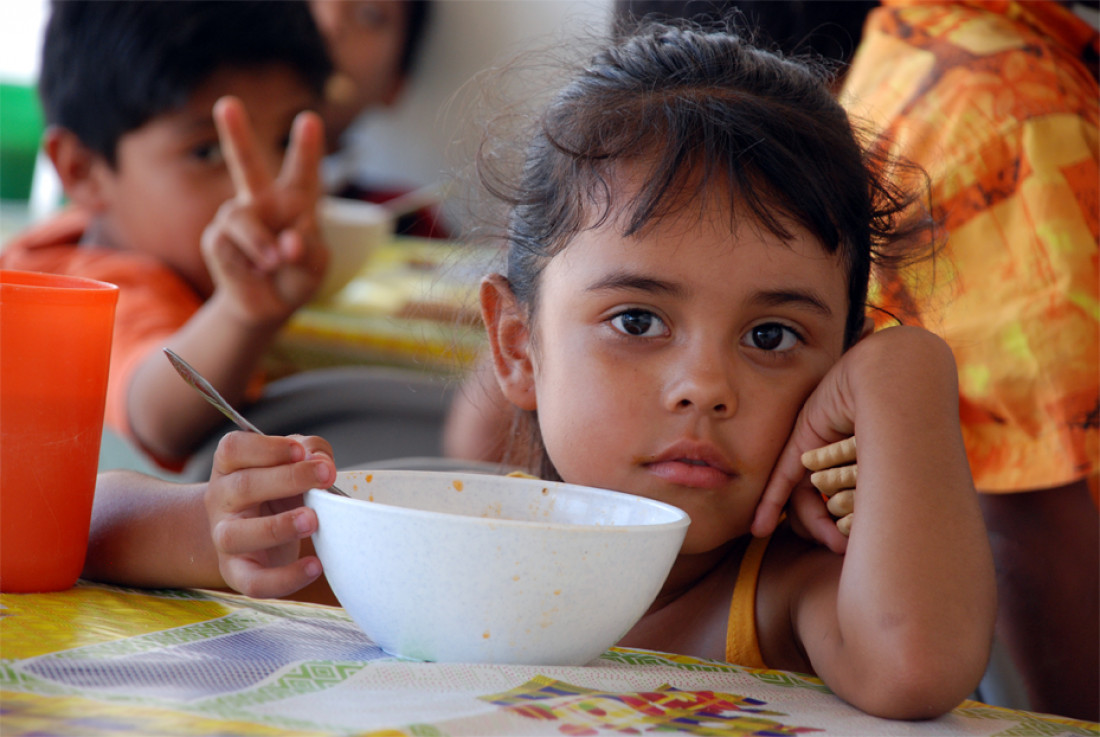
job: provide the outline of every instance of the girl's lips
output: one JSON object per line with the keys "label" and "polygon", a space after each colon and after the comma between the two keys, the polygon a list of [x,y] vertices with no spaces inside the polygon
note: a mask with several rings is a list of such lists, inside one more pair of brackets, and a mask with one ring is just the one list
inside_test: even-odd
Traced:
{"label": "girl's lips", "polygon": [[683,459],[648,462],[646,467],[651,473],[668,482],[682,486],[707,489],[719,488],[729,483],[732,475],[720,469],[705,463]]}
{"label": "girl's lips", "polygon": [[692,442],[681,442],[652,458],[643,460],[643,464],[647,470],[665,481],[679,485],[700,488],[716,488],[726,485],[736,473],[731,466],[713,446]]}

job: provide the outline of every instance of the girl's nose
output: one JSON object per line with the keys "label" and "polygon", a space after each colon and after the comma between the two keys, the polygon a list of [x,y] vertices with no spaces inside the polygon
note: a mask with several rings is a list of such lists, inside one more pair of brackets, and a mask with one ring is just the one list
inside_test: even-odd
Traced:
{"label": "girl's nose", "polygon": [[678,412],[694,411],[718,418],[733,416],[737,408],[737,392],[731,371],[729,361],[706,361],[696,358],[681,367],[681,375],[672,384],[672,388],[668,395],[669,409]]}

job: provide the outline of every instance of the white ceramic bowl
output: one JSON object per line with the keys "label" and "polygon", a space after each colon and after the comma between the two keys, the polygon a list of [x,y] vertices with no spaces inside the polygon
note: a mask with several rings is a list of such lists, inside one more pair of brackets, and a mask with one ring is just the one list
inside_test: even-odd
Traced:
{"label": "white ceramic bowl", "polygon": [[374,642],[390,654],[427,661],[583,665],[596,658],[628,632],[655,599],[681,546],[690,519],[682,510],[659,502],[622,493],[567,484],[482,474],[423,471],[372,470],[340,472],[337,484],[355,498],[343,498],[315,488],[307,493],[305,503],[317,511],[319,526],[313,540],[330,585],[345,609]]}
{"label": "white ceramic bowl", "polygon": [[331,298],[350,282],[365,264],[370,253],[392,235],[393,221],[388,210],[381,205],[347,198],[323,197],[318,208],[318,214],[321,236],[329,252],[329,262],[325,277],[315,297],[314,301],[323,301]]}

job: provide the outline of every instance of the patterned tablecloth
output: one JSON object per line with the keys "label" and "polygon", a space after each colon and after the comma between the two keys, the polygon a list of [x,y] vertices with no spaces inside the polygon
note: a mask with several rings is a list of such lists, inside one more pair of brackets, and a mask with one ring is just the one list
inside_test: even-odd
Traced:
{"label": "patterned tablecloth", "polygon": [[992,707],[969,701],[941,719],[919,723],[885,721],[864,715],[835,698],[817,679],[784,672],[752,670],[721,663],[646,651],[613,648],[587,667],[498,666],[409,662],[385,655],[340,609],[189,590],[141,591],[81,583],[65,593],[0,595],[0,732],[4,735],[404,735],[561,735],[674,734],[697,735],[1004,735],[1100,735],[1100,725]]}

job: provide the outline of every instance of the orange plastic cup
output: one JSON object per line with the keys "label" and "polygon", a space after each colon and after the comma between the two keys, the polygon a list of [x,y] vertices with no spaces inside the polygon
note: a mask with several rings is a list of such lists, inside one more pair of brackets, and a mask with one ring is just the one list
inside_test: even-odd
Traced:
{"label": "orange plastic cup", "polygon": [[114,314],[119,291],[117,286],[88,279],[40,273],[0,270],[0,592],[32,592],[64,590],[74,585],[84,567],[101,440]]}

